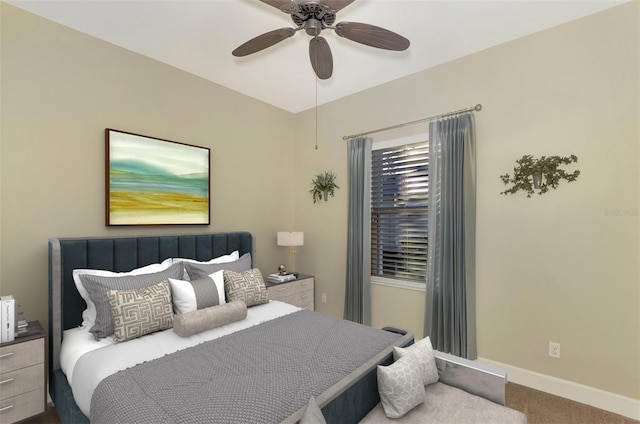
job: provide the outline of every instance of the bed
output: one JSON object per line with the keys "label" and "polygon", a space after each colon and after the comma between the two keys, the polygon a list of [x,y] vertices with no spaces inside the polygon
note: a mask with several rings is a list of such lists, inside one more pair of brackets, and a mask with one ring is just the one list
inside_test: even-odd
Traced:
{"label": "bed", "polygon": [[[85,314],[88,308],[74,281],[74,270],[89,269],[121,273],[182,258],[202,262],[234,253],[237,257],[254,259],[254,239],[250,232],[228,232],[195,235],[89,238],[62,238],[49,240],[49,390],[61,421],[67,423],[95,422],[190,421],[212,422],[211,414],[222,417],[239,417],[247,407],[235,405],[236,398],[265,398],[255,410],[237,421],[297,422],[303,414],[310,396],[317,401],[327,422],[359,422],[379,401],[375,372],[378,365],[391,364],[393,346],[407,346],[413,342],[412,332],[390,328],[379,330],[272,301],[246,308],[246,317],[181,339],[171,328],[120,343],[102,337],[96,344],[109,342],[108,346],[93,346],[69,359],[70,344],[75,337],[87,340]],[[220,405],[199,414],[191,403],[208,403],[205,399],[219,399]],[[202,389],[181,393],[185,382],[176,380],[183,376]],[[296,371],[281,381],[277,378],[287,367]],[[133,392],[150,397],[131,403]],[[318,357],[329,358],[328,362],[317,361],[316,368],[305,362],[315,362]],[[253,389],[247,392],[233,392],[232,386]],[[133,351],[143,352],[143,357],[129,358]],[[301,346],[301,353],[291,354],[295,346]],[[168,405],[173,400],[175,404],[163,409],[152,405]],[[251,370],[240,374],[233,374],[234,369]],[[185,363],[199,363],[199,366],[185,367]]]}

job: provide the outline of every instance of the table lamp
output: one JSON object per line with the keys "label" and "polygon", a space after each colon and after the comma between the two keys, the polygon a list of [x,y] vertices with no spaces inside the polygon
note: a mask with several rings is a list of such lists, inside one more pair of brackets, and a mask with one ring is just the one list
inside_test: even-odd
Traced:
{"label": "table lamp", "polygon": [[277,245],[290,247],[290,255],[289,272],[294,272],[294,256],[297,251],[295,247],[304,245],[304,232],[277,232]]}

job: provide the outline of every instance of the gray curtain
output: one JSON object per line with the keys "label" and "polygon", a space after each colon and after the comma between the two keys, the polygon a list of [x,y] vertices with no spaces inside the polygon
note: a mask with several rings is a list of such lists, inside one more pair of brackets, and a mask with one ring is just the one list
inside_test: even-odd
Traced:
{"label": "gray curtain", "polygon": [[346,283],[344,313],[344,319],[368,325],[371,325],[370,274],[370,201],[371,153],[372,139],[361,137],[348,140],[348,221]]}
{"label": "gray curtain", "polygon": [[430,178],[428,248],[424,336],[430,336],[434,349],[471,359],[477,358],[476,337],[475,306],[475,143],[474,117],[471,112],[446,119],[431,122],[429,128]]}

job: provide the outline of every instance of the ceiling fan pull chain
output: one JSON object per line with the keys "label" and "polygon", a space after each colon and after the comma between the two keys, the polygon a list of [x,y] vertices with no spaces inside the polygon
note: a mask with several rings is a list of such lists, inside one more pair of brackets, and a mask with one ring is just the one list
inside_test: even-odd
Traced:
{"label": "ceiling fan pull chain", "polygon": [[[315,87],[315,150],[318,150],[318,77],[317,73],[314,73]],[[317,48],[315,52],[316,58],[316,63],[318,59],[318,57],[317,59],[318,52]]]}

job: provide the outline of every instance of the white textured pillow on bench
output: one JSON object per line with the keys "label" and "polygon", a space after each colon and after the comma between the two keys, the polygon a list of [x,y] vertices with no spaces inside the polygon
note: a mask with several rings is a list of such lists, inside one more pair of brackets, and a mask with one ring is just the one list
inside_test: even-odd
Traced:
{"label": "white textured pillow on bench", "polygon": [[435,383],[439,380],[439,375],[435,358],[433,353],[432,344],[429,337],[426,337],[406,348],[394,347],[393,350],[394,361],[407,355],[414,355],[417,357],[420,367],[420,368],[424,386]]}
{"label": "white textured pillow on bench", "polygon": [[425,389],[423,384],[418,360],[415,355],[407,355],[392,364],[388,366],[378,366],[377,370],[378,386],[382,406],[387,417],[392,418],[399,418],[424,401],[425,397]]}

